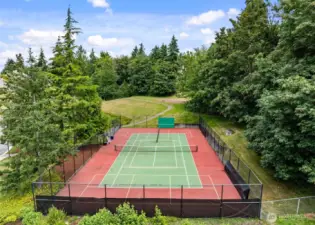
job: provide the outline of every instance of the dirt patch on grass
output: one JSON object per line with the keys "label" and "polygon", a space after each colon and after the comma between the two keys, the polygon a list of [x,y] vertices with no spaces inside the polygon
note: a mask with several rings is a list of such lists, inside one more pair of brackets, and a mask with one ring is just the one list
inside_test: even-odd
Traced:
{"label": "dirt patch on grass", "polygon": [[183,104],[187,102],[189,100],[186,98],[171,98],[167,99],[163,99],[162,102],[174,104]]}

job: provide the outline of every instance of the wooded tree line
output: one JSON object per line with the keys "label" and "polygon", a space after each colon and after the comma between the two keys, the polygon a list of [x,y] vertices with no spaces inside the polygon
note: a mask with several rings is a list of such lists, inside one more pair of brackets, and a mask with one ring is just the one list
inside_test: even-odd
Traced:
{"label": "wooded tree line", "polygon": [[187,92],[192,99],[188,105],[190,109],[199,112],[222,115],[227,118],[247,125],[246,136],[249,142],[249,147],[261,155],[261,163],[264,167],[273,168],[275,177],[283,180],[306,181],[315,184],[315,97],[315,82],[314,78],[315,70],[315,5],[313,0],[298,0],[280,1],[274,6],[263,0],[247,0],[245,8],[235,20],[231,20],[232,28],[222,28],[216,35],[215,42],[209,49],[199,50],[193,53],[188,53],[183,56],[185,62],[185,70],[180,79],[180,90]]}

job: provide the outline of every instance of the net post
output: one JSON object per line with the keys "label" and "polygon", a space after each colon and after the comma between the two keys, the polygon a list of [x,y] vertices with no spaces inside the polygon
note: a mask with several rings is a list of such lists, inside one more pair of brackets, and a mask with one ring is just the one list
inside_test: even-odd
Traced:
{"label": "net post", "polygon": [[50,186],[51,198],[53,196],[52,183],[52,182],[51,178],[52,180],[51,175],[51,169],[48,170],[49,174],[49,182]]}
{"label": "net post", "polygon": [[72,209],[72,201],[70,188],[70,184],[68,184],[68,190],[70,205],[70,214],[72,215],[73,214]]}
{"label": "net post", "polygon": [[34,207],[34,211],[37,212],[36,202],[35,195],[35,190],[34,183],[32,183],[32,192]]}
{"label": "net post", "polygon": [[223,199],[224,185],[221,185],[221,192],[220,207],[220,216],[222,219],[223,215]]}
{"label": "net post", "polygon": [[180,211],[180,216],[183,217],[183,185],[181,185],[181,204],[180,208],[181,206]]}

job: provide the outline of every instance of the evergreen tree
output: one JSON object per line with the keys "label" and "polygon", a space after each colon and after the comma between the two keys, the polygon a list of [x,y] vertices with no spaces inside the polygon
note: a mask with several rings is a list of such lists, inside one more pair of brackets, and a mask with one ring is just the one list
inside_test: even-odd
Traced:
{"label": "evergreen tree", "polygon": [[33,55],[32,49],[30,47],[28,50],[28,57],[27,62],[30,67],[33,67],[36,63],[36,59]]}
{"label": "evergreen tree", "polygon": [[167,60],[168,56],[168,49],[167,45],[163,44],[162,44],[160,48],[160,59],[165,60]]}
{"label": "evergreen tree", "polygon": [[15,70],[16,66],[15,62],[14,60],[9,58],[9,60],[8,58],[1,73],[4,74],[8,74],[6,73],[13,72]]}
{"label": "evergreen tree", "polygon": [[157,60],[161,59],[160,49],[159,46],[155,46],[151,51],[150,56],[152,60],[157,61]]}
{"label": "evergreen tree", "polygon": [[100,108],[101,102],[97,92],[97,86],[93,85],[90,77],[83,74],[74,56],[76,48],[74,36],[80,33],[80,29],[74,26],[77,22],[72,16],[71,10],[68,9],[65,27],[65,34],[63,37],[63,43],[59,38],[54,50],[55,54],[53,60],[53,72],[55,70],[53,94],[56,100],[55,103],[58,110],[58,122],[63,133],[68,139],[73,141],[74,136],[77,144],[78,144],[95,134],[103,131],[107,123],[107,119],[103,115]]}
{"label": "evergreen tree", "polygon": [[1,124],[3,128],[3,139],[10,143],[20,150],[8,165],[10,170],[5,171],[4,179],[1,182],[1,186],[4,191],[20,191],[29,190],[30,184],[36,176],[44,171],[50,164],[55,163],[58,158],[62,158],[69,153],[69,148],[62,135],[58,125],[54,123],[56,110],[51,105],[51,99],[47,94],[46,90],[50,85],[49,75],[35,68],[31,68],[24,71],[15,71],[10,73],[6,78],[5,86],[0,89],[0,99],[2,107],[1,110],[2,119]]}
{"label": "evergreen tree", "polygon": [[143,56],[145,56],[146,55],[145,50],[143,43],[142,42],[139,46],[138,55]]}
{"label": "evergreen tree", "polygon": [[95,54],[94,49],[92,49],[90,54],[89,56],[87,68],[87,75],[90,76],[95,73],[95,66],[97,59],[96,55]]}
{"label": "evergreen tree", "polygon": [[69,6],[67,13],[66,24],[65,22],[64,29],[65,34],[63,37],[64,43],[63,41],[64,49],[65,64],[73,63],[74,61],[74,52],[77,46],[75,44],[75,36],[81,33],[81,29],[75,26],[78,22],[73,18],[72,13],[70,8]]}
{"label": "evergreen tree", "polygon": [[51,57],[51,72],[57,75],[61,76],[64,71],[65,63],[63,55],[64,54],[64,50],[63,45],[61,39],[61,37],[58,37],[58,39],[53,49],[53,53],[54,55],[52,59]]}
{"label": "evergreen tree", "polygon": [[170,43],[168,47],[168,60],[172,63],[177,63],[178,58],[179,54],[178,40],[176,39],[174,35],[173,35]]}
{"label": "evergreen tree", "polygon": [[43,48],[41,46],[40,51],[40,53],[38,58],[37,61],[36,67],[40,68],[42,71],[46,71],[48,67],[47,68],[47,63]]}
{"label": "evergreen tree", "polygon": [[134,58],[137,56],[139,51],[137,46],[135,46],[131,54],[131,57]]}
{"label": "evergreen tree", "polygon": [[15,65],[16,69],[21,70],[25,68],[24,59],[21,53],[20,53],[16,55],[16,60]]}
{"label": "evergreen tree", "polygon": [[81,70],[84,75],[88,75],[88,57],[86,56],[86,52],[82,45],[80,45],[77,50],[75,54],[76,63],[77,63]]}

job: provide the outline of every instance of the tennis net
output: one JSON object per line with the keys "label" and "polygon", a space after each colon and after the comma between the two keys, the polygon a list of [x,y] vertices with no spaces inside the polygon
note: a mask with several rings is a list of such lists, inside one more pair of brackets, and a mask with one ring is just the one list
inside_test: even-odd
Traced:
{"label": "tennis net", "polygon": [[175,146],[177,145],[171,146],[153,146],[155,145],[149,146],[129,145],[115,145],[115,151],[124,152],[198,152],[198,146],[196,145],[185,145]]}

